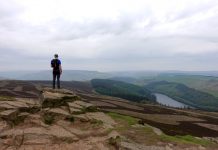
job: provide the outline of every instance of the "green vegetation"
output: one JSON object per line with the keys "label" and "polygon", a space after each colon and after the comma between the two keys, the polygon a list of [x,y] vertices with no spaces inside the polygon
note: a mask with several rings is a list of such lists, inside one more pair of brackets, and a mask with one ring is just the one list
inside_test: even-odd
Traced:
{"label": "green vegetation", "polygon": [[[106,113],[110,116],[117,122],[118,122],[117,126],[113,129],[120,133],[127,136],[131,139],[133,140],[140,139],[139,143],[140,142],[146,142],[146,144],[150,144],[153,145],[160,141],[159,136],[154,132],[152,128],[146,125],[139,125],[139,123],[140,119],[135,118],[128,116],[115,113],[109,112],[110,113]],[[113,140],[111,139],[112,140],[111,142],[113,143]]]}
{"label": "green vegetation", "polygon": [[66,117],[66,120],[71,121],[69,122],[74,122],[75,121],[75,117],[71,115],[71,116]]}
{"label": "green vegetation", "polygon": [[156,99],[154,95],[148,90],[139,86],[128,83],[123,82],[119,81],[110,80],[106,79],[95,79],[91,80],[91,83],[96,92],[106,95],[113,96],[126,99],[132,101],[137,102],[148,101],[155,102]]}
{"label": "green vegetation", "polygon": [[119,120],[127,122],[127,123],[129,126],[132,125],[137,124],[139,119],[131,117],[132,116],[127,116],[116,113],[110,112],[108,113],[107,114],[113,118],[115,120]]}
{"label": "green vegetation", "polygon": [[84,112],[95,112],[99,111],[98,107],[96,106],[90,106],[85,108],[84,107]]}
{"label": "green vegetation", "polygon": [[157,81],[159,82],[153,82],[145,86],[145,87],[150,89],[152,91],[157,93],[161,93],[166,95],[178,101],[194,107],[205,110],[214,111],[218,111],[218,98],[217,98],[212,95],[205,92],[202,92],[198,90],[191,88],[187,87],[186,85],[173,82],[161,81]]}
{"label": "green vegetation", "polygon": [[[135,136],[140,139],[146,139],[146,143],[152,145],[160,141],[167,142],[172,142],[178,144],[187,144],[207,146],[213,146],[215,143],[211,141],[204,139],[196,137],[189,135],[182,136],[176,135],[178,136],[173,136],[167,135],[163,133],[161,135],[157,135],[153,130],[152,128],[146,125],[142,126],[131,126],[140,123],[140,119],[135,118],[128,116],[123,115],[111,112],[107,113],[107,114],[113,118],[114,120],[119,122],[119,125],[114,129],[116,130],[119,132],[120,132],[125,135],[126,134],[130,134],[132,135],[131,137],[135,139],[136,138]],[[115,138],[109,139],[109,141],[110,145],[116,144],[117,139]],[[132,133],[136,133],[133,135],[132,134]]]}
{"label": "green vegetation", "polygon": [[96,106],[91,106],[87,107],[83,107],[82,109],[79,110],[81,111],[73,112],[73,114],[83,114],[89,112],[98,112],[99,110],[100,109]]}
{"label": "green vegetation", "polygon": [[160,137],[161,140],[166,141],[181,143],[188,144],[194,144],[198,145],[207,146],[214,144],[214,143],[208,140],[200,138],[197,138],[190,135],[180,136],[171,136],[164,134],[163,133]]}
{"label": "green vegetation", "polygon": [[163,81],[174,82],[184,84],[189,87],[192,88],[205,92],[206,92],[213,95],[214,96],[218,97],[218,77],[209,76],[195,75],[178,75],[166,74],[162,74],[162,75],[146,77],[142,78],[144,79],[139,79],[139,81],[137,82],[135,82],[135,84],[142,85],[148,84],[148,83],[156,81]]}
{"label": "green vegetation", "polygon": [[0,101],[7,101],[5,100],[10,101],[14,101],[16,99],[14,97],[6,96],[0,96]]}
{"label": "green vegetation", "polygon": [[44,114],[43,117],[43,122],[46,124],[51,125],[54,121],[55,119],[53,115],[49,114]]}
{"label": "green vegetation", "polygon": [[92,125],[92,127],[99,127],[103,125],[103,121],[101,120],[95,119],[91,119],[90,122]]}
{"label": "green vegetation", "polygon": [[115,146],[116,149],[119,149],[121,141],[121,137],[119,136],[115,136],[117,137],[110,137],[109,140],[109,144]]}

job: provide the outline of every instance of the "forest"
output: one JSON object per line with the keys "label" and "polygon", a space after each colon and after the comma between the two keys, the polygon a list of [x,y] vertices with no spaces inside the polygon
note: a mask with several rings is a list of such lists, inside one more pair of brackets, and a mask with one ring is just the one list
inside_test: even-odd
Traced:
{"label": "forest", "polygon": [[117,97],[126,99],[131,101],[138,102],[156,102],[156,98],[153,94],[152,96],[152,92],[145,88],[135,85],[128,83],[123,82],[121,81],[117,81],[106,79],[95,79],[91,80],[91,83],[96,92],[100,93],[101,94]]}

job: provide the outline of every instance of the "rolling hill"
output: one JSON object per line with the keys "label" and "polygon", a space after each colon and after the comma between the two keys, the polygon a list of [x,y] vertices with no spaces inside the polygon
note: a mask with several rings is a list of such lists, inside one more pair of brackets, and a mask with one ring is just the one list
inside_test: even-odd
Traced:
{"label": "rolling hill", "polygon": [[218,77],[212,76],[194,75],[189,75],[185,74],[181,75],[175,74],[161,74],[157,76],[152,76],[146,77],[139,79],[138,79],[133,83],[139,85],[143,85],[148,84],[155,81],[165,81],[179,83],[183,84],[191,88],[193,88],[199,90],[203,92],[206,92],[215,96],[218,97]]}

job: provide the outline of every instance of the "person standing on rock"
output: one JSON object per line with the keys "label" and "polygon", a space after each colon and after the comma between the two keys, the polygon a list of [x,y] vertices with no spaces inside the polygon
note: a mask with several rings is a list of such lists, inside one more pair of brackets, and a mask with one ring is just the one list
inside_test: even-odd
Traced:
{"label": "person standing on rock", "polygon": [[58,54],[55,54],[54,57],[55,58],[51,60],[51,66],[53,69],[53,89],[55,89],[56,77],[57,79],[57,86],[59,90],[60,88],[60,77],[62,73],[61,61],[58,59]]}

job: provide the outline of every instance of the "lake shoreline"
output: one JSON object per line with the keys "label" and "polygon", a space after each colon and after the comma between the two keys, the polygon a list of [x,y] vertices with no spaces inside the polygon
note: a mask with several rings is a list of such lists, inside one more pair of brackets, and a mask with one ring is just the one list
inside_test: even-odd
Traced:
{"label": "lake shoreline", "polygon": [[162,105],[169,106],[167,107],[180,108],[188,108],[195,109],[195,108],[191,106],[180,102],[175,100],[175,99],[172,98],[164,94],[158,93],[153,93],[156,97],[157,104],[158,103]]}

